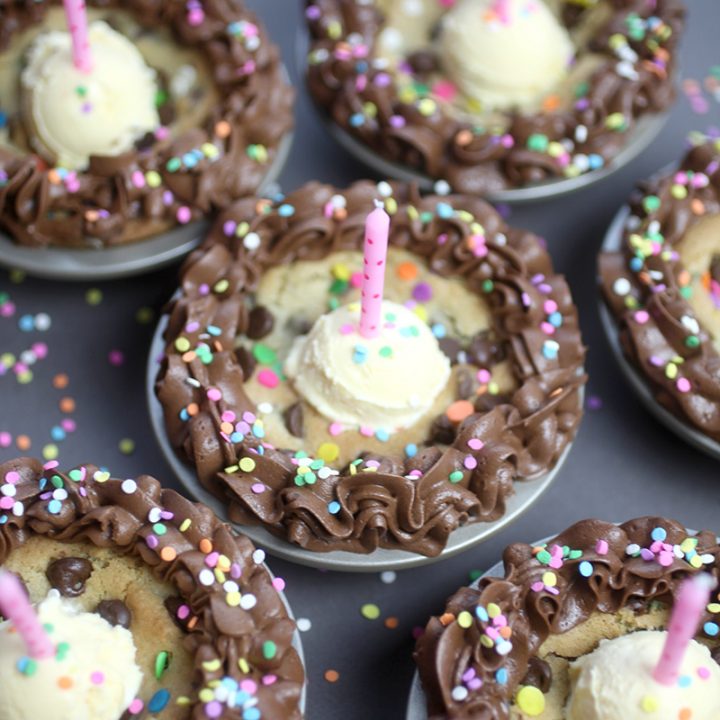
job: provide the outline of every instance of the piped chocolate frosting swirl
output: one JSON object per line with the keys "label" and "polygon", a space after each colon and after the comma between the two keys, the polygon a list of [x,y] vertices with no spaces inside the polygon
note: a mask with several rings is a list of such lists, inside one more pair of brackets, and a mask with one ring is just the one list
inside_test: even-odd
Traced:
{"label": "piped chocolate frosting swirl", "polygon": [[[169,309],[165,352],[156,384],[170,442],[195,469],[201,485],[226,502],[233,522],[262,525],[275,534],[312,551],[342,550],[367,553],[379,548],[396,548],[432,556],[441,553],[451,532],[467,522],[488,522],[503,516],[515,480],[541,475],[554,466],[574,436],[582,414],[581,399],[583,350],[575,309],[565,280],[553,272],[550,258],[534,234],[508,226],[491,206],[478,198],[461,196],[422,196],[411,186],[360,182],[343,191],[315,182],[275,201],[242,200],[221,216],[203,246],[189,257],[181,272],[181,290]],[[357,448],[360,460],[298,488],[293,452],[271,446],[247,428],[227,427],[228,419],[254,418],[257,411],[243,387],[254,366],[234,350],[236,339],[247,334],[254,293],[263,274],[276,265],[323,258],[339,250],[362,250],[365,218],[379,200],[391,214],[390,246],[410,252],[441,277],[462,279],[470,291],[483,297],[491,309],[493,330],[511,362],[518,389],[491,407],[481,407],[453,428],[439,447],[429,439],[412,458],[368,454]],[[478,231],[484,235],[482,252],[477,251]]]}
{"label": "piped chocolate frosting swirl", "polygon": [[[196,720],[237,717],[239,704],[232,708],[219,702],[213,704],[213,711],[222,710],[221,714],[206,713],[207,700],[198,699],[197,692],[224,678],[254,688],[248,707],[257,705],[264,719],[299,719],[304,673],[300,658],[292,644],[295,625],[254,547],[246,537],[237,535],[205,506],[188,501],[173,490],[162,489],[158,480],[146,475],[133,479],[111,479],[108,473],[88,464],[62,474],[54,464],[24,458],[0,464],[0,483],[4,498],[12,498],[12,503],[0,504],[0,567],[14,550],[37,534],[60,543],[84,541],[140,558],[157,578],[172,585],[177,591],[176,603],[185,609],[182,614],[186,648],[194,658],[196,687],[186,690],[192,704],[188,716]],[[70,597],[89,573],[79,558],[68,558],[62,565],[52,564],[53,581],[61,587],[71,586]],[[223,561],[215,567],[235,583],[244,597],[253,597],[256,602],[231,605],[227,601],[228,592],[215,575],[207,582],[209,553]],[[112,607],[110,602],[99,612],[115,623],[127,622],[127,608]],[[263,652],[268,642],[273,646],[273,653]],[[132,718],[149,716],[146,710]]]}
{"label": "piped chocolate frosting swirl", "polygon": [[[644,115],[668,109],[674,98],[677,46],[683,29],[684,5],[680,0],[615,0],[607,4],[564,2],[562,19],[570,28],[589,13],[608,11],[609,16],[595,33],[588,48],[602,60],[570,109],[508,115],[508,129],[493,131],[452,115],[426,90],[409,100],[402,99],[385,63],[375,57],[376,43],[386,21],[374,1],[344,0],[307,0],[307,15],[311,40],[307,78],[310,94],[332,121],[384,158],[438,179],[446,180],[455,191],[481,194],[566,177],[573,177],[609,164],[625,144],[628,133]],[[409,64],[424,61],[413,55]]]}
{"label": "piped chocolate frosting swirl", "polygon": [[[642,517],[618,526],[595,519],[580,521],[540,547],[516,542],[504,551],[505,577],[484,577],[477,588],[462,588],[450,598],[442,616],[432,618],[416,646],[416,660],[427,701],[428,719],[508,720],[514,696],[520,684],[547,683],[536,654],[547,638],[577,628],[595,612],[613,614],[627,607],[639,613],[655,600],[670,606],[683,578],[702,570],[720,579],[720,549],[714,532],[704,531],[693,537],[681,524],[667,518]],[[498,652],[496,625],[492,618],[502,617],[510,631],[503,634],[511,647]],[[461,694],[462,700],[453,698],[453,689],[468,685],[463,677],[481,681],[468,683],[475,688]],[[707,609],[703,622],[717,623],[717,618]]]}
{"label": "piped chocolate frosting swirl", "polygon": [[[114,9],[131,13],[143,29],[169,28],[179,45],[199,51],[206,59],[221,99],[202,125],[174,136],[163,134],[138,144],[137,149],[116,157],[92,157],[88,171],[77,173],[76,182],[64,182],[62,169],[50,168],[35,154],[20,155],[13,147],[0,145],[0,227],[22,245],[92,247],[115,245],[147,237],[179,224],[187,224],[256,191],[277,154],[279,143],[292,127],[293,90],[286,83],[278,51],[255,16],[238,0],[207,0],[189,4],[183,0],[114,2],[97,0],[87,5],[105,10],[111,20]],[[6,50],[15,37],[42,22],[49,8],[62,3],[48,0],[14,0],[0,4],[0,52]],[[10,125],[21,121],[20,116],[7,118]]]}
{"label": "piped chocolate frosting swirl", "polygon": [[720,358],[712,332],[698,317],[693,305],[693,294],[708,293],[716,307],[720,309],[720,286],[713,274],[716,262],[712,249],[708,252],[702,278],[697,278],[686,268],[679,250],[684,238],[702,221],[720,214],[720,143],[716,140],[703,142],[690,150],[676,170],[641,184],[629,203],[631,213],[624,229],[620,251],[600,254],[599,265],[601,290],[609,308],[616,319],[624,352],[647,380],[659,403],[715,440],[720,440]]}

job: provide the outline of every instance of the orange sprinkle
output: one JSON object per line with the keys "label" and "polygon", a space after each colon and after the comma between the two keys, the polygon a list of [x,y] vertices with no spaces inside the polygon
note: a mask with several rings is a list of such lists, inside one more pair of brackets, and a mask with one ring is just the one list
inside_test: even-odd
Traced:
{"label": "orange sprinkle", "polygon": [[686,707],[681,709],[678,715],[678,720],[689,720],[692,718],[692,714],[693,714],[691,709]]}
{"label": "orange sprinkle", "polygon": [[560,104],[560,97],[556,94],[547,96],[542,103],[542,109],[546,112],[553,112],[559,108]]}
{"label": "orange sprinkle", "polygon": [[199,544],[199,550],[205,554],[208,554],[212,552],[213,546],[211,541],[207,538],[203,538]]}
{"label": "orange sprinkle", "polygon": [[346,208],[336,208],[333,213],[336,220],[341,220],[341,221],[346,219],[347,217],[347,212]]}
{"label": "orange sprinkle", "polygon": [[451,624],[455,621],[455,615],[451,613],[447,612],[442,615],[439,618],[440,623],[444,626],[447,626]]}
{"label": "orange sprinkle", "polygon": [[[709,271],[707,271],[701,275],[701,282],[705,290],[709,292],[711,285],[711,275]],[[684,285],[686,283],[680,283]]]}
{"label": "orange sprinkle", "polygon": [[468,145],[472,142],[473,134],[470,130],[465,129],[458,132],[455,138],[456,145],[463,147]]}
{"label": "orange sprinkle", "polygon": [[57,684],[61,689],[65,690],[69,689],[74,685],[73,681],[70,677],[66,676],[62,676],[57,679]]}
{"label": "orange sprinkle", "polygon": [[392,616],[385,619],[384,624],[386,628],[391,629],[395,629],[399,626],[399,621],[397,617]]}
{"label": "orange sprinkle", "polygon": [[75,400],[71,397],[63,397],[59,403],[59,407],[62,412],[66,413],[70,413],[74,412],[76,407]]}
{"label": "orange sprinkle", "polygon": [[58,389],[62,389],[66,388],[69,384],[69,379],[67,375],[63,373],[58,373],[60,374],[55,375],[52,382],[54,388]]}
{"label": "orange sprinkle", "polygon": [[257,214],[263,214],[271,209],[272,201],[265,199],[261,199],[256,202],[255,208]]}
{"label": "orange sprinkle", "polygon": [[512,629],[511,627],[506,625],[500,628],[499,633],[502,638],[507,640],[508,639],[512,636]]}
{"label": "orange sprinkle", "polygon": [[563,393],[564,389],[565,388],[560,387],[555,389],[550,393],[550,397],[555,397]]}
{"label": "orange sprinkle", "polygon": [[47,174],[48,179],[51,184],[56,185],[61,184],[61,179],[59,174],[57,170],[53,168]]}
{"label": "orange sprinkle", "polygon": [[177,556],[177,552],[173,547],[169,546],[164,546],[160,552],[161,559],[167,562],[172,562]]}
{"label": "orange sprinkle", "polygon": [[701,200],[696,198],[691,201],[691,208],[692,212],[696,215],[701,215],[705,214],[706,209],[704,204]]}
{"label": "orange sprinkle", "polygon": [[474,412],[474,408],[473,404],[466,400],[459,400],[452,403],[446,410],[446,415],[451,422],[458,424],[467,418]]}
{"label": "orange sprinkle", "polygon": [[198,620],[197,616],[194,616],[188,621],[187,625],[187,629],[192,630],[197,624]]}
{"label": "orange sprinkle", "polygon": [[231,133],[232,128],[229,122],[223,120],[217,123],[215,127],[215,132],[218,137],[222,139],[228,138]]}
{"label": "orange sprinkle", "polygon": [[19,435],[16,439],[16,444],[19,450],[24,451],[30,449],[32,443],[30,439],[27,435]]}
{"label": "orange sprinkle", "polygon": [[329,669],[325,671],[324,676],[325,680],[330,683],[334,683],[338,681],[340,676],[338,671],[333,669]]}
{"label": "orange sprinkle", "polygon": [[196,415],[199,411],[199,405],[196,403],[190,403],[186,408],[188,415],[192,416]]}
{"label": "orange sprinkle", "polygon": [[196,359],[197,355],[196,352],[191,350],[185,353],[181,356],[182,361],[186,363],[189,363]]}
{"label": "orange sprinkle", "polygon": [[406,281],[410,281],[416,278],[418,274],[418,269],[415,263],[407,261],[399,264],[396,270],[396,273],[399,278]]}
{"label": "orange sprinkle", "polygon": [[690,284],[691,278],[690,272],[684,269],[678,273],[678,281],[680,285],[684,286]]}
{"label": "orange sprinkle", "polygon": [[[220,426],[220,431],[228,435],[232,434],[234,430],[232,423],[228,422],[222,422]],[[188,410],[188,414],[189,412],[189,408]]]}

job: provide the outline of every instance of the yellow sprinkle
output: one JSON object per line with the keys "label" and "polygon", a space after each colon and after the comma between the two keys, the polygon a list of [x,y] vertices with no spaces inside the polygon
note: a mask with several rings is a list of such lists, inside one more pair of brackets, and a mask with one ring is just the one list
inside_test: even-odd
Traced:
{"label": "yellow sprinkle", "polygon": [[240,460],[239,465],[240,470],[244,472],[252,472],[256,467],[256,463],[251,457],[245,457]]}
{"label": "yellow sprinkle", "polygon": [[185,532],[191,527],[192,523],[192,522],[189,518],[184,520],[181,524],[179,528],[181,532]]}
{"label": "yellow sprinkle", "polygon": [[334,462],[339,456],[340,450],[338,444],[327,442],[320,445],[317,451],[317,456],[325,462],[328,463]]}
{"label": "yellow sprinkle", "polygon": [[180,336],[175,341],[175,345],[176,349],[180,352],[185,352],[189,350],[191,346],[190,342],[187,338]]}
{"label": "yellow sprinkle", "polygon": [[551,157],[556,158],[560,157],[566,152],[564,147],[558,142],[549,142],[548,149],[548,153]]}
{"label": "yellow sprinkle", "polygon": [[690,560],[690,565],[694,568],[698,569],[702,567],[703,565],[702,558],[698,555],[694,555]]}
{"label": "yellow sprinkle", "polygon": [[208,688],[204,688],[199,692],[198,697],[203,703],[208,703],[214,700],[214,692]]}
{"label": "yellow sprinkle", "polygon": [[497,604],[493,603],[489,603],[486,608],[489,618],[495,618],[501,614],[501,608]]}
{"label": "yellow sprinkle", "polygon": [[214,574],[216,579],[218,583],[222,584],[226,581],[226,577],[225,573],[220,570],[220,569],[216,567],[214,571]]}
{"label": "yellow sprinkle", "polygon": [[543,584],[548,587],[555,587],[557,583],[557,577],[554,572],[547,571],[543,574],[542,579]]}
{"label": "yellow sprinkle", "polygon": [[494,642],[490,637],[486,635],[482,635],[480,638],[480,643],[485,647],[490,648],[494,647]]}
{"label": "yellow sprinkle", "polygon": [[146,173],[145,178],[147,185],[152,188],[157,188],[162,184],[162,180],[161,176],[158,172],[153,170]]}
{"label": "yellow sprinkle", "polygon": [[203,662],[202,665],[203,669],[209,672],[216,672],[221,668],[222,664],[218,658],[214,660],[208,661]]}
{"label": "yellow sprinkle", "polygon": [[226,603],[231,607],[236,607],[240,604],[241,598],[241,594],[237,591],[232,591],[226,595]]}
{"label": "yellow sprinkle", "polygon": [[332,266],[332,273],[333,277],[339,280],[344,281],[349,281],[351,276],[350,270],[348,266],[342,263],[338,263]]}
{"label": "yellow sprinkle", "polygon": [[710,613],[715,614],[720,613],[720,604],[718,603],[710,603],[707,607],[707,609]]}
{"label": "yellow sprinkle", "polygon": [[534,717],[542,714],[545,708],[545,698],[542,692],[537,688],[533,686],[523,686],[516,695],[516,702],[521,711],[528,716]]}
{"label": "yellow sprinkle", "polygon": [[398,208],[397,201],[393,198],[387,198],[384,203],[385,209],[389,215],[393,215],[397,212]]}
{"label": "yellow sprinkle", "polygon": [[245,674],[249,674],[250,670],[250,666],[245,658],[240,658],[238,661],[238,666],[241,671]]}
{"label": "yellow sprinkle", "polygon": [[656,697],[649,695],[647,695],[642,698],[641,703],[641,708],[644,712],[649,713],[653,713],[657,711],[659,707],[659,703]]}
{"label": "yellow sprinkle", "polygon": [[428,316],[427,309],[423,306],[417,305],[413,308],[413,312],[421,321],[426,322],[428,321]]}
{"label": "yellow sprinkle", "polygon": [[239,223],[236,229],[235,233],[236,237],[243,238],[249,231],[250,227],[248,221],[244,221]]}
{"label": "yellow sprinkle", "polygon": [[179,696],[176,700],[176,705],[186,706],[190,705],[192,701],[189,697],[185,696]]}
{"label": "yellow sprinkle", "polygon": [[457,618],[457,622],[459,626],[466,629],[471,627],[473,623],[473,619],[471,614],[466,611],[461,611]]}
{"label": "yellow sprinkle", "polygon": [[221,554],[218,558],[217,567],[224,572],[229,572],[231,567],[231,562],[229,558],[225,555]]}

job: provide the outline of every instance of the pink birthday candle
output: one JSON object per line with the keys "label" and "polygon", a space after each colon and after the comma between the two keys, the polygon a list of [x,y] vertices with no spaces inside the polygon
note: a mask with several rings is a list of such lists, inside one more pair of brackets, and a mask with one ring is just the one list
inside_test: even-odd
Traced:
{"label": "pink birthday candle", "polygon": [[683,582],[679,590],[672,612],[667,632],[667,636],[660,660],[653,672],[653,677],[658,683],[668,686],[676,682],[679,675],[679,670],[688,645],[695,635],[702,615],[709,601],[711,591],[715,584],[713,578],[707,574],[701,574]]}
{"label": "pink birthday candle", "polygon": [[378,337],[380,325],[390,222],[390,218],[380,204],[369,215],[366,221],[363,266],[363,278],[361,292],[361,307],[360,334],[366,338]]}
{"label": "pink birthday candle", "polygon": [[75,67],[84,73],[90,73],[93,67],[93,63],[88,36],[88,27],[86,5],[85,0],[64,0],[64,4],[67,24],[72,39],[73,55],[73,59]]}
{"label": "pink birthday candle", "polygon": [[10,573],[0,570],[0,612],[4,618],[11,621],[27,646],[28,653],[32,658],[39,659],[51,657],[55,654],[55,648],[40,622],[17,577]]}

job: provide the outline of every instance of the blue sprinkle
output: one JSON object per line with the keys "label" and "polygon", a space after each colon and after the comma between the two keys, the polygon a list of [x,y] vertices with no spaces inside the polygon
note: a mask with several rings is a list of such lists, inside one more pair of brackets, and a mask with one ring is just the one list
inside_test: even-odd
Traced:
{"label": "blue sprinkle", "polygon": [[258,438],[262,438],[265,437],[265,430],[261,423],[255,422],[252,427],[252,431],[254,436]]}
{"label": "blue sprinkle", "polygon": [[62,504],[59,500],[53,499],[48,504],[47,508],[50,513],[55,515],[60,513],[62,508]]}
{"label": "blue sprinkle", "polygon": [[186,167],[191,168],[195,167],[197,164],[197,158],[191,153],[185,153],[182,158],[183,163]]}
{"label": "blue sprinkle", "polygon": [[66,432],[62,427],[58,426],[54,426],[51,430],[51,438],[56,441],[63,441],[66,437]]}
{"label": "blue sprinkle", "polygon": [[665,529],[661,527],[657,527],[652,530],[651,534],[651,538],[655,541],[664,542],[667,537],[667,533]]}
{"label": "blue sprinkle", "polygon": [[690,676],[686,675],[682,675],[678,677],[678,686],[681,688],[687,688],[692,684],[692,680]]}
{"label": "blue sprinkle", "polygon": [[407,457],[411,458],[416,456],[418,450],[417,445],[411,443],[406,445],[404,450]]}
{"label": "blue sprinkle", "polygon": [[165,689],[161,689],[154,694],[148,703],[147,707],[149,711],[154,713],[162,711],[169,703],[171,696],[169,691]]}
{"label": "blue sprinkle", "polygon": [[501,668],[496,671],[495,676],[496,682],[503,685],[507,683],[508,679],[508,672],[506,668]]}
{"label": "blue sprinkle", "polygon": [[637,272],[641,271],[643,266],[643,262],[642,258],[635,257],[630,260],[629,266],[632,271]]}
{"label": "blue sprinkle", "polygon": [[233,691],[238,689],[238,682],[231,677],[227,676],[220,681],[220,684]]}
{"label": "blue sprinkle", "polygon": [[0,516],[0,525],[7,523],[8,519],[7,515],[4,515],[4,514]]}
{"label": "blue sprinkle", "polygon": [[432,325],[431,330],[434,336],[439,339],[446,337],[447,332],[444,324],[437,323]]}
{"label": "blue sprinkle", "polygon": [[352,127],[358,127],[362,126],[365,122],[364,116],[360,113],[355,113],[349,117],[349,122]]}
{"label": "blue sprinkle", "polygon": [[209,334],[213,336],[219,336],[222,334],[222,330],[218,326],[210,325],[206,328]]}
{"label": "blue sprinkle", "polygon": [[550,314],[548,318],[548,322],[553,326],[557,328],[561,327],[563,322],[562,314],[558,311],[557,311]]}
{"label": "blue sprinkle", "polygon": [[31,332],[34,328],[34,319],[32,315],[24,315],[19,318],[18,325],[20,330],[24,332]]}
{"label": "blue sprinkle", "polygon": [[332,501],[328,504],[327,508],[329,513],[334,515],[338,513],[340,511],[341,507],[340,503],[336,501]]}
{"label": "blue sprinkle", "polygon": [[598,169],[604,166],[604,159],[600,155],[592,153],[588,157],[589,165],[590,169]]}
{"label": "blue sprinkle", "polygon": [[182,421],[186,421],[189,420],[189,414],[186,408],[184,408],[180,410],[179,416]]}
{"label": "blue sprinkle", "polygon": [[293,205],[287,204],[282,204],[278,209],[278,214],[282,217],[292,217],[295,213],[295,209]]}
{"label": "blue sprinkle", "polygon": [[451,218],[454,214],[454,210],[450,204],[442,202],[437,204],[436,209],[438,216],[445,219]]}
{"label": "blue sprinkle", "polygon": [[243,434],[236,431],[230,435],[230,439],[232,443],[240,443],[244,438],[244,434]]}
{"label": "blue sprinkle", "polygon": [[259,455],[264,455],[265,453],[265,447],[262,445],[261,445],[255,449]]}
{"label": "blue sprinkle", "polygon": [[353,355],[353,362],[356,364],[363,364],[367,359],[367,355],[355,352]]}
{"label": "blue sprinkle", "polygon": [[245,691],[241,690],[237,693],[236,700],[236,706],[241,706],[248,702],[252,697]]}
{"label": "blue sprinkle", "polygon": [[489,622],[489,616],[485,608],[481,606],[477,606],[475,611],[476,617],[483,622]]}
{"label": "blue sprinkle", "polygon": [[556,359],[558,355],[559,347],[558,343],[552,340],[544,341],[542,352],[545,358],[551,360]]}
{"label": "blue sprinkle", "polygon": [[0,128],[3,128],[7,126],[7,114],[4,112],[0,111]]}
{"label": "blue sprinkle", "polygon": [[193,156],[199,161],[203,159],[204,157],[204,153],[198,148],[196,148],[190,151]]}
{"label": "blue sprinkle", "polygon": [[712,622],[706,622],[703,627],[705,634],[711,637],[717,636],[720,631],[720,627],[716,623]]}
{"label": "blue sprinkle", "polygon": [[48,481],[46,477],[42,477],[39,483],[39,488],[41,492],[46,486]]}
{"label": "blue sprinkle", "polygon": [[584,561],[579,564],[579,571],[582,576],[587,578],[591,576],[593,572],[593,567],[591,563],[587,561]]}
{"label": "blue sprinkle", "polygon": [[390,435],[388,431],[384,429],[380,428],[375,431],[375,437],[382,442],[388,442]]}
{"label": "blue sprinkle", "polygon": [[365,61],[360,61],[356,63],[356,72],[359,74],[364,74],[368,71],[369,67],[368,63]]}
{"label": "blue sprinkle", "polygon": [[20,673],[24,673],[29,663],[29,658],[24,656],[17,660],[16,665],[17,668]]}
{"label": "blue sprinkle", "polygon": [[243,720],[261,720],[261,715],[260,710],[256,707],[252,707],[244,710],[243,713]]}

